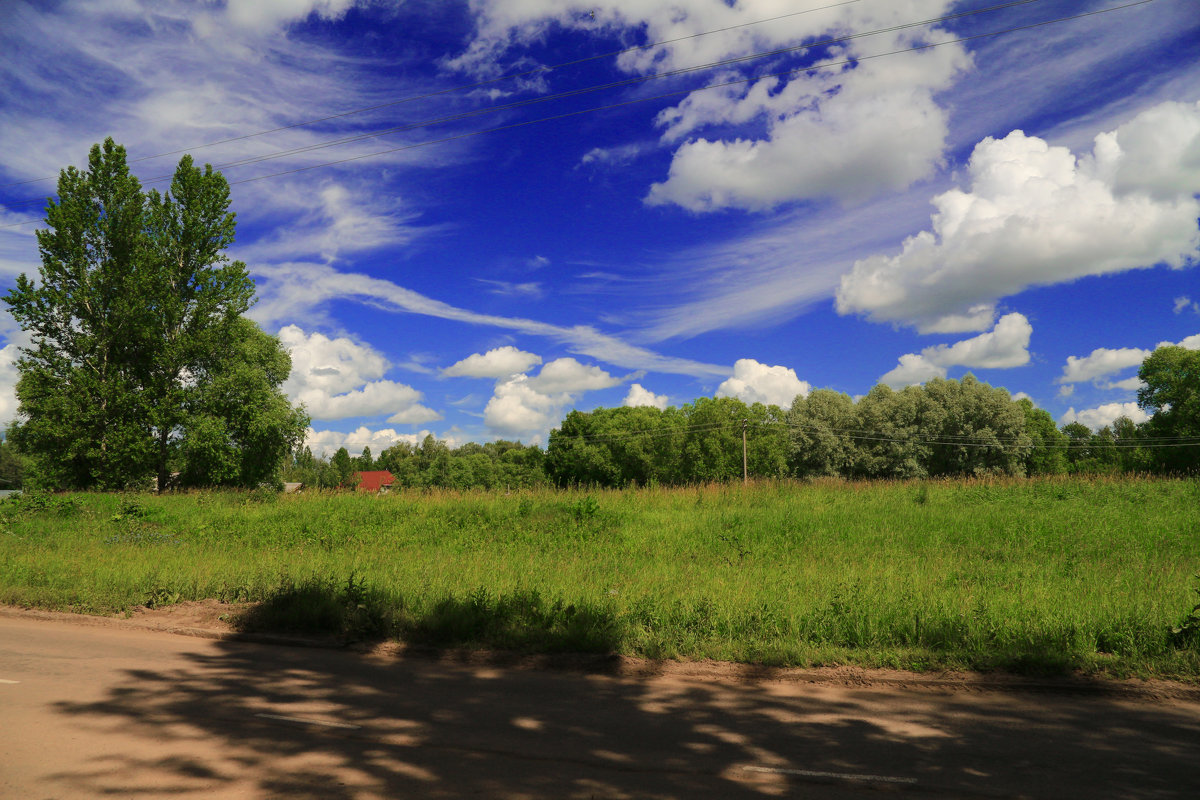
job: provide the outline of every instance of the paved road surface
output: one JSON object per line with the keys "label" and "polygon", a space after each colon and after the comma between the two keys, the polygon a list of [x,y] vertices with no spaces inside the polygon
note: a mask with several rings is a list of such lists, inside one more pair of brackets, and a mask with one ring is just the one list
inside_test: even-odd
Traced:
{"label": "paved road surface", "polygon": [[421,658],[384,658],[335,651],[208,640],[153,632],[0,616],[0,797],[27,800],[105,797],[186,798],[642,798],[895,797],[1200,798],[1200,702],[1158,702],[1080,693],[837,686],[798,682],[727,683],[663,677],[639,680],[569,673],[457,665]]}

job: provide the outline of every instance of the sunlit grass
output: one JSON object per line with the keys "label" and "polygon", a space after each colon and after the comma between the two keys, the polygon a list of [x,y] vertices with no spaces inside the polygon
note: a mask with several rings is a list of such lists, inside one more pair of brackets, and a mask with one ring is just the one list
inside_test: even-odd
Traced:
{"label": "sunlit grass", "polygon": [[48,498],[40,510],[0,504],[0,602],[106,613],[191,599],[266,601],[247,626],[394,636],[417,641],[537,650],[593,650],[668,658],[710,658],[787,665],[842,663],[910,668],[965,668],[1200,677],[1200,641],[1172,633],[1196,603],[1194,575],[1200,572],[1200,486],[1195,481],[1107,478],[852,484],[837,482],[583,492],[328,494],[269,496],[228,493],[155,496],[80,495]]}

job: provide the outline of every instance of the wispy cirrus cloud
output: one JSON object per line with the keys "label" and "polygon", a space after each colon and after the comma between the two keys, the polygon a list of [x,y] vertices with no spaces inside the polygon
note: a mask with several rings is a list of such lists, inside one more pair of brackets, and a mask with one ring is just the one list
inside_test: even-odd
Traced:
{"label": "wispy cirrus cloud", "polygon": [[691,359],[666,356],[585,325],[564,326],[523,318],[478,313],[434,299],[389,281],[358,273],[341,272],[326,264],[287,263],[256,266],[253,271],[259,280],[260,300],[251,311],[251,316],[261,323],[286,322],[336,299],[357,300],[385,310],[423,315],[475,325],[488,326],[546,338],[563,344],[572,351],[622,367],[696,376],[723,376],[729,373],[728,368]]}

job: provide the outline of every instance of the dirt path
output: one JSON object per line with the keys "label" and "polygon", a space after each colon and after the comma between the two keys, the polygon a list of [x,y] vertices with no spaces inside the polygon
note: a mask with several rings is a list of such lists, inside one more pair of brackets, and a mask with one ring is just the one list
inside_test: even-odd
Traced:
{"label": "dirt path", "polygon": [[[186,607],[118,621],[2,610],[0,617],[0,797],[53,798],[112,796],[255,798],[497,797],[510,798],[872,797],[883,791],[898,796],[991,797],[1200,797],[1200,697],[1194,688],[1171,685],[1036,682],[968,676],[916,676],[858,671],[767,671],[728,665],[662,666],[623,658],[564,665],[591,671],[537,669],[540,660],[457,654],[414,657],[386,647],[365,653],[233,641],[213,608]],[[209,637],[166,635],[155,627],[202,633]]]}

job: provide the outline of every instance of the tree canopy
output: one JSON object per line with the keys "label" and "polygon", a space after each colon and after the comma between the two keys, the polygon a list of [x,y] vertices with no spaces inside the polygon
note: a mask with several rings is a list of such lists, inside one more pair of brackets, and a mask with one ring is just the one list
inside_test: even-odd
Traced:
{"label": "tree canopy", "polygon": [[60,173],[57,199],[48,201],[45,229],[36,232],[42,261],[36,281],[23,274],[3,300],[32,341],[18,360],[18,420],[9,427],[9,438],[32,460],[35,478],[48,486],[66,488],[123,488],[147,484],[155,476],[163,487],[174,470],[193,485],[253,485],[276,480],[280,463],[298,443],[309,420],[278,390],[290,371],[290,358],[279,342],[243,316],[253,301],[254,285],[243,263],[229,260],[225,252],[236,234],[227,181],[208,164],[202,171],[185,155],[179,163],[167,193],[145,192],[127,167],[125,149],[109,139],[91,149],[86,170],[69,167]]}

